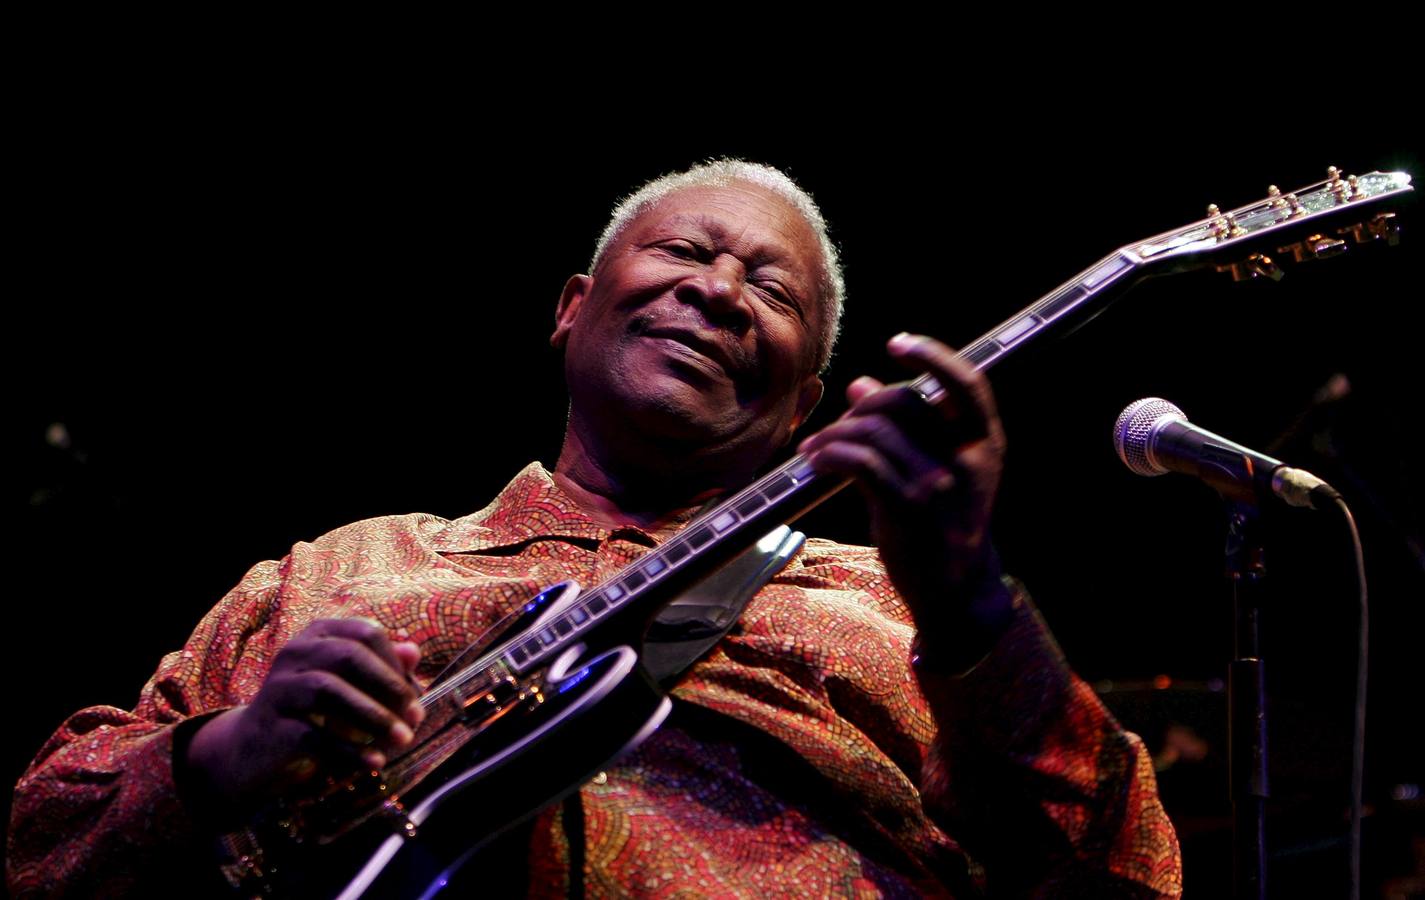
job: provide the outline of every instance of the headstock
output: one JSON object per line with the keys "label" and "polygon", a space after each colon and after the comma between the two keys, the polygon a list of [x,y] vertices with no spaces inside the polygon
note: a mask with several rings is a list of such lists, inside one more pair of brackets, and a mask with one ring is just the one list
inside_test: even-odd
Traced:
{"label": "headstock", "polygon": [[1402,172],[1379,172],[1345,176],[1333,165],[1325,180],[1285,194],[1273,184],[1262,200],[1225,212],[1210,204],[1205,219],[1123,248],[1121,252],[1140,266],[1179,271],[1208,264],[1240,281],[1261,278],[1281,280],[1283,263],[1298,263],[1340,255],[1351,245],[1382,243],[1393,246],[1399,242],[1400,226],[1395,213],[1382,208],[1389,201],[1401,199],[1413,192],[1410,175]]}

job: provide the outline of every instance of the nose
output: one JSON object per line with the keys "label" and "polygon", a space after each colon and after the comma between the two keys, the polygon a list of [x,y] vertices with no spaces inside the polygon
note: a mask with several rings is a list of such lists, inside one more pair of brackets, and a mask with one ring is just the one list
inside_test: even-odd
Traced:
{"label": "nose", "polygon": [[681,302],[700,307],[714,323],[740,331],[752,322],[752,312],[744,296],[746,275],[745,265],[731,254],[721,254],[695,272],[688,275],[675,286],[674,295]]}

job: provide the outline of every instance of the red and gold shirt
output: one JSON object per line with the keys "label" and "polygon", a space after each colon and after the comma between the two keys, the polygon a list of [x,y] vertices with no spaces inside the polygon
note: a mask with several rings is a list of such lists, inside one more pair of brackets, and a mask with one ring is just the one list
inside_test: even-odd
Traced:
{"label": "red and gold shirt", "polygon": [[[814,540],[748,604],[738,627],[677,683],[671,720],[627,758],[579,792],[582,832],[569,839],[564,806],[539,816],[531,840],[529,890],[536,895],[563,894],[570,888],[570,858],[584,861],[579,878],[587,895],[844,896],[1002,895],[1172,897],[1180,894],[1181,872],[1175,836],[1158,800],[1151,764],[1139,739],[1119,728],[1086,685],[1071,673],[1025,597],[1019,597],[1015,622],[987,658],[962,677],[914,673],[909,664],[913,624],[872,549]],[[205,617],[182,650],[166,656],[132,712],[102,706],[75,713],[48,741],[16,789],[7,871],[14,893],[123,894],[162,881],[165,871],[209,846],[174,789],[171,758],[174,728],[187,718],[251,700],[282,645],[317,618],[367,615],[423,649],[420,677],[430,678],[485,630],[550,584],[570,578],[588,586],[609,578],[667,536],[595,524],[536,463],[527,468],[485,509],[456,521],[420,514],[364,520],[294,548],[282,561],[260,563]]]}

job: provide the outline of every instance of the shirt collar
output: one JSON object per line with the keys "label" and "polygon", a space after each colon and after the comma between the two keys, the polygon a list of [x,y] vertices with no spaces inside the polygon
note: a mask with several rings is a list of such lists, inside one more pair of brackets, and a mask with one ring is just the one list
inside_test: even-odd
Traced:
{"label": "shirt collar", "polygon": [[581,539],[601,542],[616,533],[650,545],[659,543],[693,517],[697,510],[689,510],[675,517],[673,528],[651,532],[631,526],[612,529],[597,523],[566,493],[560,489],[544,466],[536,461],[525,467],[487,507],[457,520],[433,538],[434,549],[440,552],[455,553],[475,553],[515,546],[542,538]]}

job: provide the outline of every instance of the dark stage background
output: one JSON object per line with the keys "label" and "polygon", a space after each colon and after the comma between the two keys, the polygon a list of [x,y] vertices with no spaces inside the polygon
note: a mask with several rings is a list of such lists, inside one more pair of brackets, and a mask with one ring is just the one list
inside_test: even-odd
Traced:
{"label": "dark stage background", "polygon": [[[895,107],[833,126],[809,119],[795,137],[740,138],[703,120],[611,134],[583,118],[532,135],[521,116],[496,114],[480,99],[337,98],[314,88],[258,101],[240,87],[157,95],[98,86],[28,111],[6,368],[16,401],[6,419],[18,463],[8,506],[17,526],[6,662],[13,706],[3,770],[12,781],[67,712],[92,703],[130,707],[148,674],[252,563],[356,518],[420,510],[455,518],[479,508],[531,457],[554,462],[566,403],[558,358],[546,341],[564,278],[583,269],[608,206],[637,181],[708,155],[739,154],[784,166],[821,201],[845,256],[849,293],[844,333],[818,424],[839,414],[845,384],[862,371],[892,377],[880,348],[903,328],[962,344],[1119,245],[1198,219],[1208,201],[1227,208],[1324,178],[1325,166],[1422,172],[1418,148],[1389,128],[1263,133],[1228,143],[1200,130],[1192,110],[1175,134],[1147,122],[1103,127],[1069,96],[1007,125],[1003,107],[962,105],[951,117]],[[1169,735],[1180,757],[1161,772],[1163,794],[1185,843],[1190,895],[1217,896],[1229,852],[1221,679],[1231,650],[1231,605],[1220,578],[1224,517],[1214,493],[1186,477],[1141,480],[1116,461],[1108,439],[1115,416],[1132,399],[1155,394],[1175,401],[1197,422],[1262,450],[1290,432],[1275,454],[1319,473],[1343,490],[1361,522],[1374,595],[1366,859],[1371,882],[1409,870],[1406,840],[1420,829],[1420,802],[1399,799],[1425,780],[1417,731],[1425,583],[1419,441],[1422,221],[1410,209],[1402,246],[1354,248],[1342,258],[1299,266],[1274,285],[1197,274],[1144,284],[1082,331],[1014,359],[992,373],[1012,444],[996,528],[1006,565],[1027,582],[1075,666],[1157,750]],[[1327,515],[1273,515],[1265,644],[1273,717],[1272,873],[1276,886],[1343,884],[1355,615],[1347,542]],[[808,532],[865,541],[864,513],[851,493],[804,520]],[[1305,415],[1315,392],[1338,372],[1350,379],[1350,397]]]}

